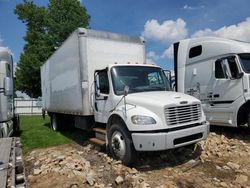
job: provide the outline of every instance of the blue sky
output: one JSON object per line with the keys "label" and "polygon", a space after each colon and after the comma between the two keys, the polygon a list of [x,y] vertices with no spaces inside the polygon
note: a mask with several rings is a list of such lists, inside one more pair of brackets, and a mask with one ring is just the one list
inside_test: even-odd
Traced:
{"label": "blue sky", "polygon": [[[120,33],[130,35],[142,35],[146,40],[147,61],[154,62],[164,68],[171,69],[173,68],[171,48],[171,44],[176,41],[186,38],[193,37],[208,36],[215,36],[242,40],[250,42],[250,1],[246,0],[209,0],[211,1],[197,0],[190,1],[184,0],[169,1],[163,0],[90,0],[82,0],[81,3],[87,8],[88,12],[91,16],[91,20],[90,27],[94,29]],[[23,36],[26,30],[25,25],[19,21],[13,12],[16,4],[21,3],[21,0],[0,0],[0,46],[8,46],[12,51],[17,63],[24,46]],[[33,0],[37,5],[47,6],[48,0]]]}

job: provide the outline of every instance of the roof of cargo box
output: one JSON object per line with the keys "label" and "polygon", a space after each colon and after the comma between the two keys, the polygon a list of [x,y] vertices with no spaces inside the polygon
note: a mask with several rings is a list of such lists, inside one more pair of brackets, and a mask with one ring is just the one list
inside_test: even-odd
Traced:
{"label": "roof of cargo box", "polygon": [[100,67],[99,70],[102,70],[107,68],[110,69],[113,67],[115,67],[120,66],[118,67],[127,66],[134,66],[139,67],[137,66],[144,67],[153,67],[162,68],[159,66],[154,64],[150,64],[144,63],[143,64],[137,63],[130,63],[130,62],[123,64],[125,63],[120,63],[122,64],[115,62],[114,64],[110,64],[107,66]]}
{"label": "roof of cargo box", "polygon": [[81,28],[79,28],[75,31],[77,31],[79,36],[89,37],[98,38],[114,40],[127,42],[134,43],[139,43],[143,44],[145,41],[143,37],[135,36],[131,36],[115,33],[100,31],[89,29]]}
{"label": "roof of cargo box", "polygon": [[41,68],[45,66],[46,62],[49,61],[50,58],[56,54],[63,45],[67,41],[73,36],[84,37],[97,38],[109,40],[123,42],[139,44],[144,45],[145,41],[143,37],[139,36],[131,36],[115,33],[100,31],[90,29],[82,28],[77,28],[76,30],[72,32],[69,36],[60,46],[56,48],[56,50],[46,61],[41,67]]}

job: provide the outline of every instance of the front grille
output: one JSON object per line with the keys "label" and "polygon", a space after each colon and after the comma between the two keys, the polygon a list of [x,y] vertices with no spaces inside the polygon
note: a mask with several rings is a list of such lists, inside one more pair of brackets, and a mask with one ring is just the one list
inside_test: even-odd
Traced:
{"label": "front grille", "polygon": [[201,105],[199,104],[195,104],[191,105],[177,106],[165,108],[165,113],[166,121],[167,125],[171,125],[170,126],[184,123],[193,122],[199,120],[201,117]]}

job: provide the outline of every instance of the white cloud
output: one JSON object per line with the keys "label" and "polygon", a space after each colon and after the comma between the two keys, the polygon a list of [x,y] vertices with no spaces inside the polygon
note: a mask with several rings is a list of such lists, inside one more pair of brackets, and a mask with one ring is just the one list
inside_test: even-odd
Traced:
{"label": "white cloud", "polygon": [[188,5],[184,5],[183,8],[185,10],[194,10],[194,7]]}
{"label": "white cloud", "polygon": [[159,59],[159,55],[156,55],[158,54],[154,51],[149,51],[146,55],[146,56],[148,59],[157,60]]}
{"label": "white cloud", "polygon": [[156,61],[161,57],[154,51],[149,51],[148,53],[147,51],[146,58],[146,62],[152,64],[156,64]]}
{"label": "white cloud", "polygon": [[212,30],[208,28],[204,29],[205,30],[200,30],[196,32],[192,35],[192,37],[196,37],[211,36],[227,38],[241,40],[246,41],[250,41],[250,34],[249,36],[250,30],[250,18],[249,16],[246,20],[235,25],[226,26],[222,27],[217,30]]}
{"label": "white cloud", "polygon": [[163,53],[161,56],[161,58],[166,58],[173,59],[173,45],[170,45]]}
{"label": "white cloud", "polygon": [[146,58],[146,62],[149,64],[156,64],[156,63],[153,59],[149,58]]}
{"label": "white cloud", "polygon": [[156,41],[159,41],[164,43],[168,43],[168,44],[178,40],[183,39],[187,36],[188,32],[186,27],[186,23],[183,19],[179,18],[176,21],[172,20],[167,20],[160,24],[157,20],[153,19],[147,21],[144,26],[144,30],[142,34],[145,38]]}
{"label": "white cloud", "polygon": [[196,10],[205,8],[205,6],[204,5],[198,6],[190,6],[186,4],[187,5],[184,5],[182,9],[187,10]]}
{"label": "white cloud", "polygon": [[186,26],[186,22],[180,18],[175,21],[171,20],[164,21],[161,25],[156,19],[148,20],[144,27],[144,31],[142,34],[144,37],[155,41],[161,41],[166,48],[162,54],[158,54],[154,51],[149,51],[146,56],[147,56],[147,62],[154,63],[161,59],[168,58],[173,60],[173,48],[172,43],[178,41],[187,37],[192,37],[190,38],[196,37],[213,36],[217,37],[228,38],[250,42],[250,16],[243,21],[234,25],[224,26],[216,30],[213,30],[209,28],[197,31],[192,34],[188,33],[188,30]]}

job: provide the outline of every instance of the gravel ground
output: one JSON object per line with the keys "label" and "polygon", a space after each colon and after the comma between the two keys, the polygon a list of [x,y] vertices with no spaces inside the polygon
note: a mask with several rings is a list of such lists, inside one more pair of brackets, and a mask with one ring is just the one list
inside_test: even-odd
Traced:
{"label": "gravel ground", "polygon": [[190,188],[195,187],[202,187],[206,188],[219,187],[250,187],[250,134],[244,129],[221,128],[215,127],[211,132],[208,139],[197,144],[194,148],[188,147],[181,148],[169,151],[149,153],[140,153],[138,157],[138,162],[132,168],[124,166],[120,161],[115,161],[97,147],[87,142],[82,145],[77,144],[65,145],[51,148],[35,150],[25,155],[26,174],[28,175],[28,186],[37,188],[42,187],[44,188],[51,187],[75,188],[80,187],[115,187],[159,187],[163,188],[186,187]]}

